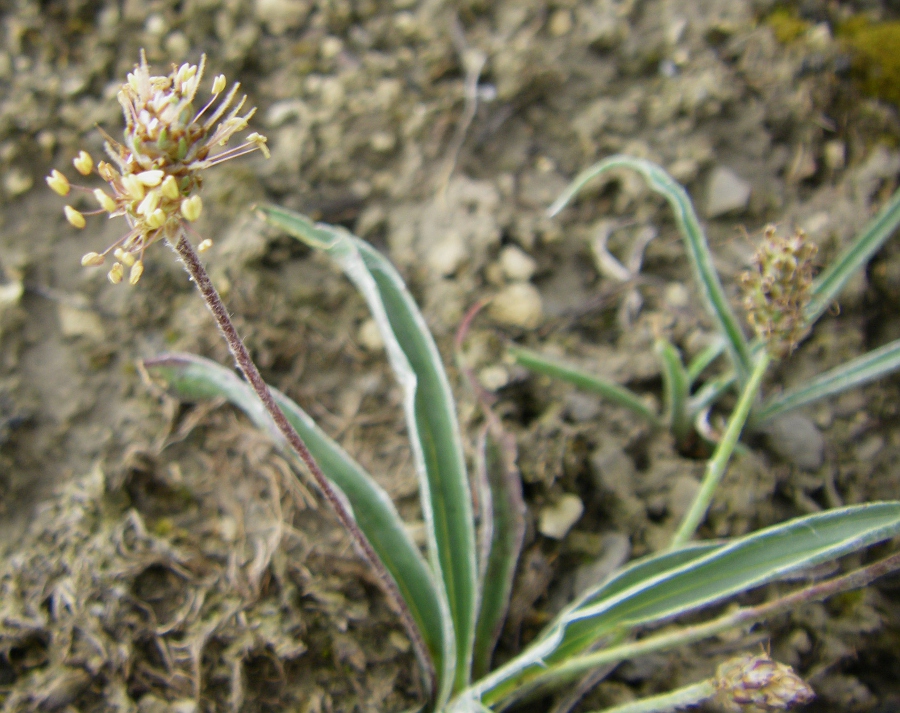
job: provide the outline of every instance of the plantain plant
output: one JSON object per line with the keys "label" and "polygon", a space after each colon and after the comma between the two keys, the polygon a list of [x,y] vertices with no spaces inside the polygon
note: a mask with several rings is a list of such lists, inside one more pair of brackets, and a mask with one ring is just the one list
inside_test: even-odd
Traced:
{"label": "plantain plant", "polygon": [[[556,216],[592,179],[621,168],[635,170],[672,208],[702,301],[718,333],[715,341],[686,365],[677,348],[661,336],[655,345],[664,384],[663,409],[658,413],[634,392],[611,381],[515,344],[508,350],[515,361],[536,372],[562,379],[584,390],[593,391],[626,408],[656,427],[668,428],[681,448],[697,433],[707,431],[700,425],[707,411],[727,393],[743,390],[763,355],[778,360],[790,354],[834,301],[848,281],[864,267],[900,224],[900,189],[847,247],[828,267],[813,280],[811,267],[817,250],[800,229],[787,238],[778,236],[774,226],[767,227],[752,268],[742,276],[748,320],[756,333],[756,340],[748,340],[730,306],[714,266],[708,243],[688,193],[660,167],[646,160],[621,155],[609,157],[582,172],[547,211]],[[895,340],[792,388],[754,402],[749,416],[751,426],[758,428],[788,412],[882,377],[900,368],[900,340]],[[727,358],[727,368],[701,384],[698,378],[724,353]]]}
{"label": "plantain plant", "polygon": [[[505,613],[521,539],[516,483],[508,450],[494,428],[483,437],[479,487],[486,496],[477,529],[455,403],[438,349],[402,279],[386,259],[365,242],[338,227],[314,224],[303,216],[271,205],[257,209],[263,220],[332,257],[364,297],[383,338],[388,359],[401,389],[427,534],[425,554],[414,544],[386,491],[296,404],[264,383],[189,238],[187,224],[200,215],[200,172],[230,158],[266,148],[264,137],[253,133],[238,148],[220,150],[232,135],[245,129],[254,110],[242,116],[236,85],[219,101],[227,83],[221,75],[213,81],[212,98],[198,110],[194,106],[204,67],[184,64],[165,76],[152,76],[144,58],[119,92],[126,123],[124,144],[108,138],[107,151],[114,165],[101,161],[96,171],[113,193],[86,187],[106,214],[125,217],[130,230],[104,253],[87,253],[82,264],[95,267],[113,255],[110,281],[139,283],[146,247],[163,241],[176,251],[226,339],[243,379],[233,370],[193,355],[169,354],[142,363],[147,373],[183,400],[225,397],[272,437],[316,483],[398,611],[419,660],[425,690],[421,710],[463,713],[505,709],[525,697],[600,668],[653,651],[665,651],[783,612],[801,603],[863,586],[900,566],[900,553],[841,575],[779,595],[759,605],[742,607],[658,631],[657,627],[820,563],[830,561],[900,534],[900,501],[860,504],[802,517],[727,541],[681,541],[668,550],[630,563],[568,605],[535,640],[505,664],[492,668],[491,658]],[[754,703],[784,708],[809,699],[812,691],[784,666],[762,655],[726,660],[711,679],[614,711],[665,711],[715,697],[730,705]],[[762,373],[764,360],[747,347],[737,381],[743,385],[742,402]],[[65,196],[73,186],[56,170],[47,179],[54,191]],[[83,176],[94,172],[93,159],[83,151],[73,162]],[[85,227],[85,214],[68,205],[64,211],[72,226]]]}

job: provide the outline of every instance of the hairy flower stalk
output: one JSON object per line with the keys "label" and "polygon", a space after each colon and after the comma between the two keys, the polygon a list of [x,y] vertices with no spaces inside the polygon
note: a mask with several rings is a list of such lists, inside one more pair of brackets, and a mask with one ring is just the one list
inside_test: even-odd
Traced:
{"label": "hairy flower stalk", "polygon": [[[205,55],[199,65],[182,64],[166,76],[151,76],[144,54],[118,94],[126,125],[123,144],[104,134],[106,152],[115,165],[101,160],[95,171],[108,184],[112,192],[71,185],[63,174],[55,170],[46,178],[50,188],[63,197],[73,188],[92,193],[100,208],[90,213],[108,213],[110,217],[124,216],[131,230],[101,253],[89,252],[80,261],[86,266],[101,266],[111,253],[115,260],[107,276],[114,285],[122,281],[128,268],[128,282],[133,285],[141,279],[145,249],[162,239],[176,251],[206,302],[238,366],[292,449],[300,457],[364,558],[374,570],[384,590],[398,612],[426,674],[432,691],[436,677],[424,641],[396,584],[356,522],[343,497],[329,481],[295,429],[281,412],[242,340],[197,254],[212,244],[204,239],[196,250],[187,238],[186,224],[199,218],[203,206],[197,191],[202,185],[201,172],[218,164],[258,150],[268,157],[265,137],[251,132],[239,146],[217,152],[215,148],[225,146],[233,135],[245,129],[256,108],[251,108],[241,117],[246,95],[237,100],[238,83],[220,100],[228,82],[222,74],[214,79],[210,99],[197,111],[194,106],[205,63]],[[95,170],[93,158],[83,150],[72,162],[79,173],[87,177]],[[67,205],[64,210],[68,222],[78,229],[86,225],[85,214]]]}

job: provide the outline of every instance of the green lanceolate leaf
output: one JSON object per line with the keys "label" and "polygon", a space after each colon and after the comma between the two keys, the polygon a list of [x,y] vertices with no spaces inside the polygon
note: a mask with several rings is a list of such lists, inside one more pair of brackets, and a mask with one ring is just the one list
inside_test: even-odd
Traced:
{"label": "green lanceolate leaf", "polygon": [[756,426],[789,411],[875,380],[900,369],[900,340],[896,340],[813,378],[796,388],[790,389],[766,401],[757,413],[753,413],[752,424]]}
{"label": "green lanceolate leaf", "polygon": [[[655,576],[675,569],[721,547],[721,543],[690,544],[682,549],[648,557],[631,563],[599,585],[585,592],[563,612],[574,610],[587,603],[613,596]],[[477,697],[487,693],[492,700],[499,700],[502,695],[515,689],[518,682],[522,680],[522,672],[531,669],[535,664],[542,665],[543,657],[552,654],[563,642],[562,613],[529,647],[518,656],[480,681],[473,688],[470,694]],[[595,642],[588,640],[577,647],[576,651]]]}
{"label": "green lanceolate leaf", "polygon": [[815,279],[812,290],[812,298],[806,309],[806,322],[811,325],[830,306],[849,279],[864,266],[896,229],[900,223],[900,191],[898,189],[883,208],[864,228],[850,246]]}
{"label": "green lanceolate leaf", "polygon": [[[278,406],[299,434],[326,475],[346,498],[355,520],[394,579],[418,627],[436,668],[440,670],[444,650],[441,602],[430,569],[409,536],[390,498],[383,488],[336,443],[323,433],[297,404],[275,389],[271,389]],[[251,388],[235,372],[205,358],[189,355],[171,354],[144,361],[143,365],[155,383],[161,383],[176,398],[193,401],[203,399],[224,398],[244,412],[257,427],[267,431],[276,443],[283,444],[283,437]],[[295,458],[294,451],[286,447],[285,452]]]}
{"label": "green lanceolate leaf", "polygon": [[[630,575],[624,586],[614,578],[608,584],[564,611],[534,645],[486,679],[487,688],[479,686],[482,701],[491,704],[538,679],[551,682],[554,664],[561,665],[603,638],[682,615],[776,580],[799,570],[840,557],[897,535],[900,531],[900,501],[846,507],[799,518],[756,532],[703,552],[703,544],[653,557],[626,570]],[[531,666],[527,664],[530,649],[534,649]],[[686,557],[679,565],[678,556]]]}
{"label": "green lanceolate leaf", "polygon": [[517,345],[512,345],[507,349],[517,363],[537,373],[566,381],[581,389],[599,394],[613,402],[630,410],[656,427],[662,428],[662,421],[657,415],[638,395],[626,388],[597,376],[580,370],[554,359]]}
{"label": "green lanceolate leaf", "polygon": [[482,535],[485,542],[480,578],[481,599],[476,627],[476,635],[473,659],[473,675],[476,679],[487,674],[490,668],[491,658],[505,621],[515,573],[525,534],[525,508],[519,471],[516,465],[516,445],[513,436],[503,431],[498,421],[491,416],[480,437],[477,468],[482,514]]}
{"label": "green lanceolate leaf", "polygon": [[649,161],[626,156],[618,155],[607,158],[580,173],[547,211],[551,216],[557,214],[593,178],[611,170],[624,167],[638,172],[647,182],[651,189],[663,196],[673,209],[678,227],[682,235],[701,295],[710,313],[727,339],[729,354],[741,383],[748,377],[751,368],[750,349],[738,322],[731,309],[714,266],[706,238],[689,196],[682,186],[657,165]]}
{"label": "green lanceolate leaf", "polygon": [[439,705],[451,691],[468,685],[470,673],[477,600],[477,582],[474,527],[471,498],[454,402],[439,353],[424,320],[399,275],[387,259],[365,242],[340,228],[313,223],[303,216],[280,208],[268,206],[258,209],[259,214],[268,222],[313,247],[323,250],[339,264],[364,297],[384,340],[389,361],[405,393],[405,410],[414,458],[418,471],[432,567],[444,587],[452,626],[448,628],[448,640],[455,643],[455,670],[445,668]]}
{"label": "green lanceolate leaf", "polygon": [[656,341],[655,350],[660,362],[663,380],[666,409],[666,417],[671,431],[679,447],[683,446],[689,436],[692,426],[692,420],[687,410],[690,385],[690,378],[678,351],[668,340],[661,338]]}

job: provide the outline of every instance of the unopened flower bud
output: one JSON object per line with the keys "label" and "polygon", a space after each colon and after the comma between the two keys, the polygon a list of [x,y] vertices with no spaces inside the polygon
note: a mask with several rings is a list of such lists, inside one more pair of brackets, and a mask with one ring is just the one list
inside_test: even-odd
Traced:
{"label": "unopened flower bud", "polygon": [[182,201],[180,208],[182,214],[188,221],[193,222],[199,218],[202,210],[202,201],[199,195],[195,195]]}
{"label": "unopened flower bud", "polygon": [[177,181],[174,176],[170,175],[163,180],[160,190],[163,196],[171,200],[177,200],[180,196],[180,190]]}
{"label": "unopened flower bud", "polygon": [[142,261],[139,261],[134,263],[134,264],[131,268],[129,276],[129,284],[133,286],[139,281],[144,269]]}
{"label": "unopened flower bud", "polygon": [[113,212],[118,208],[115,200],[102,190],[98,188],[93,191],[93,194],[103,210],[109,213]]}
{"label": "unopened flower bud", "polygon": [[124,269],[122,264],[117,262],[112,267],[108,274],[109,281],[113,284],[118,284],[122,281],[124,274]]}
{"label": "unopened flower bud", "polygon": [[98,266],[103,264],[105,259],[104,256],[95,252],[90,252],[81,257],[81,266]]}
{"label": "unopened flower bud", "polygon": [[68,180],[62,173],[55,169],[46,177],[46,181],[49,187],[56,193],[61,196],[66,196],[70,190],[70,185]]}
{"label": "unopened flower bud", "polygon": [[218,95],[225,89],[227,81],[225,76],[221,74],[214,78],[212,90],[212,95]]}
{"label": "unopened flower bud", "polygon": [[198,248],[198,252],[204,252],[213,246],[213,241],[210,239],[204,239],[199,243]]}
{"label": "unopened flower bud", "polygon": [[94,164],[91,156],[86,151],[82,150],[77,157],[73,160],[73,164],[76,169],[81,175],[86,176],[92,172]]}
{"label": "unopened flower bud", "polygon": [[81,229],[85,227],[86,223],[85,219],[82,213],[68,205],[64,207],[64,213],[67,220],[74,227]]}

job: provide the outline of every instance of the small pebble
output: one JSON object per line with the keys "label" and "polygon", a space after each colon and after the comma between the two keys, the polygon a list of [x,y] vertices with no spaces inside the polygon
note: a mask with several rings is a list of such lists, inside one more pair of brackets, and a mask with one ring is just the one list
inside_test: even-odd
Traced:
{"label": "small pebble", "polygon": [[102,340],[105,334],[103,322],[99,316],[93,312],[76,308],[64,303],[58,303],[58,316],[61,331],[64,337],[78,337],[82,336]]}
{"label": "small pebble", "polygon": [[536,269],[536,261],[521,249],[515,246],[506,246],[501,252],[499,258],[500,265],[504,274],[510,281],[517,282],[526,282],[531,279]]}
{"label": "small pebble", "polygon": [[718,166],[712,172],[708,181],[706,215],[711,218],[717,217],[725,214],[742,210],[747,206],[751,192],[751,185],[726,166]]}
{"label": "small pebble", "polygon": [[466,258],[466,248],[460,235],[454,232],[448,232],[438,244],[434,246],[427,256],[426,260],[430,268],[440,275],[446,277],[454,274]]}
{"label": "small pebble", "polygon": [[601,407],[601,400],[598,396],[577,391],[572,391],[565,397],[565,409],[569,417],[576,422],[585,422],[594,418],[600,413]]}
{"label": "small pebble", "polygon": [[571,31],[573,24],[572,15],[570,11],[566,9],[559,9],[552,14],[548,26],[549,33],[554,37],[560,37],[566,35]]}
{"label": "small pebble", "polygon": [[504,367],[500,365],[491,365],[481,369],[478,373],[478,379],[481,385],[489,391],[494,392],[508,385],[510,378],[508,370]]}
{"label": "small pebble", "polygon": [[381,351],[384,347],[384,342],[380,331],[375,320],[370,318],[363,322],[359,329],[357,337],[361,346],[368,352],[376,352]]}
{"label": "small pebble", "polygon": [[500,291],[494,298],[491,303],[488,311],[491,318],[502,324],[530,329],[536,328],[541,322],[543,318],[543,306],[540,294],[536,288],[528,282],[513,283]]}
{"label": "small pebble", "polygon": [[20,195],[28,191],[32,187],[33,183],[32,177],[18,169],[14,168],[4,174],[3,179],[3,186],[7,194],[12,197]]}
{"label": "small pebble", "polygon": [[795,465],[804,470],[817,471],[824,462],[825,438],[810,419],[800,414],[787,414],[764,424],[761,430],[767,436],[767,444],[772,452],[787,462]]}
{"label": "small pebble", "polygon": [[839,170],[844,168],[846,159],[846,146],[843,141],[837,140],[833,140],[825,143],[823,150],[823,157],[826,167],[832,170]]}
{"label": "small pebble", "polygon": [[583,514],[584,508],[582,501],[578,496],[570,493],[561,496],[555,503],[542,507],[539,516],[538,530],[542,534],[553,539],[562,539]]}

